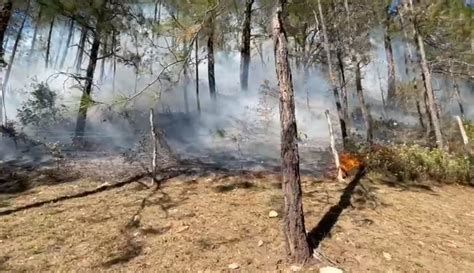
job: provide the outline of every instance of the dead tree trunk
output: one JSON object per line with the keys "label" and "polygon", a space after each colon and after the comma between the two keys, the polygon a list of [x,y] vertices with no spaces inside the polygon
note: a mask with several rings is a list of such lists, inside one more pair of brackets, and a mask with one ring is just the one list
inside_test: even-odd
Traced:
{"label": "dead tree trunk", "polygon": [[6,93],[8,86],[9,80],[14,62],[19,44],[22,37],[24,27],[28,16],[28,12],[30,7],[30,1],[28,0],[26,9],[24,12],[25,14],[23,18],[16,37],[8,65],[2,87],[2,96],[3,114],[3,118],[6,124],[7,119],[6,110],[6,106],[5,99]]}
{"label": "dead tree trunk", "polygon": [[70,26],[66,43],[66,46],[62,55],[62,56],[59,68],[62,69],[64,66],[65,61],[67,56],[69,52],[69,48],[71,45],[72,39],[74,35],[74,29],[75,23],[74,25],[74,20],[71,20],[70,25]]}
{"label": "dead tree trunk", "polygon": [[75,136],[76,143],[83,144],[83,139],[84,135],[88,109],[91,105],[92,100],[91,97],[91,90],[92,92],[94,74],[96,69],[98,57],[101,41],[102,25],[103,21],[104,11],[107,1],[103,1],[102,7],[101,7],[94,32],[93,33],[93,41],[90,54],[88,67],[87,67],[85,83],[85,88],[82,95],[76,123]]}
{"label": "dead tree trunk", "polygon": [[249,64],[250,66],[251,56],[250,44],[251,40],[251,20],[252,6],[255,0],[246,0],[246,5],[242,32],[241,53],[240,81],[241,86],[241,90],[246,91],[248,90]]}
{"label": "dead tree trunk", "polygon": [[35,48],[37,39],[37,35],[39,26],[39,23],[42,17],[43,10],[43,6],[41,5],[40,5],[38,14],[37,18],[37,22],[36,22],[33,34],[32,41],[29,54],[28,57],[27,63],[31,65],[31,61],[35,53]]}
{"label": "dead tree trunk", "polygon": [[209,20],[209,31],[207,43],[207,48],[208,70],[208,77],[209,89],[211,97],[211,99],[215,100],[216,98],[215,72],[214,46],[214,24],[212,16],[211,16]]}
{"label": "dead tree trunk", "polygon": [[199,51],[198,38],[198,34],[195,39],[195,82],[196,100],[198,113],[201,113],[200,99],[199,92],[199,68],[198,70],[199,64]]}
{"label": "dead tree trunk", "polygon": [[385,50],[387,62],[387,69],[388,73],[387,78],[387,100],[390,107],[395,106],[396,96],[396,82],[395,69],[395,65],[392,46],[390,32],[390,19],[388,16],[385,20],[384,43]]}
{"label": "dead tree trunk", "polygon": [[161,16],[161,12],[162,0],[158,0],[155,2],[154,17],[154,23],[160,24]]}
{"label": "dead tree trunk", "polygon": [[372,144],[373,143],[373,139],[372,118],[369,109],[365,101],[363,93],[362,83],[361,70],[360,61],[358,60],[357,59],[355,75],[356,77],[356,89],[358,98],[362,113],[366,130],[366,140],[368,144]]}
{"label": "dead tree trunk", "polygon": [[88,31],[86,27],[82,27],[80,41],[79,40],[79,45],[77,51],[76,64],[75,68],[75,72],[78,73],[80,72],[82,66],[82,62],[84,53],[87,36]]}
{"label": "dead tree trunk", "polygon": [[281,132],[282,183],[282,187],[285,201],[285,211],[283,227],[288,255],[291,261],[303,263],[311,257],[312,253],[312,249],[308,242],[306,233],[303,210],[302,197],[299,168],[299,159],[297,137],[297,128],[295,114],[295,108],[292,76],[288,59],[288,53],[286,33],[284,28],[284,24],[286,15],[286,0],[280,0],[280,6],[273,21],[273,34],[275,49],[275,63],[279,89]]}
{"label": "dead tree trunk", "polygon": [[45,61],[45,65],[46,69],[48,69],[50,61],[50,57],[51,45],[52,34],[54,26],[55,17],[53,17],[51,21],[48,36],[47,41],[46,56]]}
{"label": "dead tree trunk", "polygon": [[328,70],[331,84],[331,87],[333,90],[336,106],[340,124],[342,137],[344,146],[346,145],[347,138],[348,138],[346,122],[344,115],[343,109],[341,104],[341,100],[335,78],[333,72],[332,66],[331,53],[329,43],[328,35],[320,0],[318,0],[318,6],[321,26],[322,26],[324,46],[326,53],[328,66]]}
{"label": "dead tree trunk", "polygon": [[337,173],[337,179],[340,183],[341,182],[345,179],[343,179],[342,170],[340,166],[340,161],[335,142],[334,132],[330,116],[329,110],[326,110],[325,113],[327,119],[329,132],[330,141],[330,145],[333,155],[336,167]]}
{"label": "dead tree trunk", "polygon": [[432,79],[430,70],[426,59],[426,55],[424,46],[424,42],[422,36],[418,32],[417,26],[415,21],[415,29],[418,49],[420,53],[420,57],[419,64],[422,70],[425,89],[427,100],[428,107],[430,116],[434,131],[437,145],[439,149],[444,149],[444,145],[442,133],[439,119],[437,110],[436,101],[433,90],[432,85]]}
{"label": "dead tree trunk", "polygon": [[[412,18],[413,29],[415,42],[420,55],[418,62],[422,72],[422,76],[424,84],[425,90],[426,106],[428,113],[429,120],[435,135],[437,147],[440,149],[444,149],[444,145],[438,113],[436,104],[436,100],[434,94],[432,86],[432,79],[430,69],[427,62],[426,55],[423,38],[419,32],[416,18]],[[409,0],[409,7],[412,12],[413,10],[413,1]]]}

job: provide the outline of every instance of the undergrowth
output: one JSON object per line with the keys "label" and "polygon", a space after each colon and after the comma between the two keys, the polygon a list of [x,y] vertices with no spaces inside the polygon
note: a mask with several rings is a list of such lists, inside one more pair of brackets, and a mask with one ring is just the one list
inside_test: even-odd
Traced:
{"label": "undergrowth", "polygon": [[366,155],[366,164],[372,171],[392,174],[400,181],[412,181],[429,180],[449,184],[459,184],[474,185],[474,169],[473,165],[474,161],[474,157],[472,153],[448,153],[437,148],[433,149],[421,146],[416,144],[410,145],[398,145],[378,147]]}

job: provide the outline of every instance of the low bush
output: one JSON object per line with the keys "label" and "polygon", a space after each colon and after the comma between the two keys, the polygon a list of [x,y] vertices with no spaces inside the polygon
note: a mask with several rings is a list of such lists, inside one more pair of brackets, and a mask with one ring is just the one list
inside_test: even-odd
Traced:
{"label": "low bush", "polygon": [[474,164],[474,155],[466,153],[450,154],[438,149],[432,149],[416,145],[395,145],[388,147],[378,147],[366,155],[366,164],[372,171],[389,173],[393,175],[400,181],[408,181],[431,180],[443,183],[447,183],[468,184],[473,185],[474,171],[473,162]]}

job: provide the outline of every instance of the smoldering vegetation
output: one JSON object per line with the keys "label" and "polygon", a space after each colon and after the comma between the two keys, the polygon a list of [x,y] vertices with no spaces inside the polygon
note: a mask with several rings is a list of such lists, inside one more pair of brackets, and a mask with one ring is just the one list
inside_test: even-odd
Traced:
{"label": "smoldering vegetation", "polygon": [[[5,97],[7,118],[13,123],[14,130],[26,140],[15,143],[13,139],[5,134],[0,138],[1,160],[8,161],[22,159],[35,162],[51,159],[50,147],[60,150],[63,156],[89,158],[114,154],[119,155],[130,152],[148,153],[150,136],[149,109],[154,109],[157,114],[156,120],[174,151],[184,158],[197,158],[237,168],[259,168],[279,165],[280,136],[278,106],[278,97],[273,56],[273,45],[271,40],[262,41],[262,52],[252,52],[248,92],[241,92],[239,82],[240,56],[238,52],[216,52],[215,72],[218,96],[216,101],[211,100],[207,80],[206,52],[202,49],[198,50],[199,68],[199,99],[196,94],[196,81],[193,68],[196,61],[190,58],[187,77],[181,75],[183,64],[177,64],[168,68],[165,64],[173,61],[170,52],[171,39],[164,37],[156,38],[152,47],[149,42],[153,37],[135,23],[130,22],[130,29],[119,36],[121,58],[100,59],[94,76],[93,103],[89,110],[85,137],[89,144],[87,149],[78,150],[72,144],[75,122],[82,90],[80,75],[85,73],[88,59],[84,56],[79,71],[75,71],[78,60],[80,32],[74,32],[70,44],[66,47],[66,35],[70,26],[68,22],[59,20],[52,30],[51,55],[51,65],[45,70],[44,63],[44,48],[49,28],[44,25],[38,29],[37,48],[31,49],[35,22],[28,20],[12,71],[9,85]],[[336,121],[336,109],[325,66],[310,67],[308,74],[294,62],[292,68],[296,94],[296,111],[303,169],[317,170],[322,162],[317,152],[327,149],[329,145],[328,132],[324,111],[328,109]],[[363,68],[363,86],[367,102],[376,121],[400,126],[419,127],[417,114],[414,109],[387,109],[383,102],[387,85],[387,68],[383,43],[383,29],[374,29],[371,34],[370,63]],[[55,95],[54,105],[48,105],[57,109],[57,117],[52,117],[44,124],[21,122],[20,115],[22,109],[41,84]],[[397,80],[400,85],[408,85],[417,71],[408,66],[406,59],[407,42],[401,37],[395,37],[393,43]],[[447,91],[453,87],[451,79],[438,75],[434,80],[436,95],[444,112],[457,113],[457,105]],[[353,71],[348,67],[348,80],[349,106],[354,114],[351,121],[352,134],[364,135],[363,123],[358,113],[359,104],[356,97]],[[473,102],[472,83],[459,80],[462,99],[467,106]],[[381,142],[387,139],[386,132],[375,131]],[[13,40],[6,41],[7,55],[11,53]],[[474,117],[474,113],[470,107],[465,115],[468,119]],[[144,7],[145,15],[152,16],[151,8]],[[139,29],[139,34],[131,33],[134,28]],[[19,21],[21,13],[12,20]],[[51,111],[47,107],[38,111]],[[199,100],[201,111],[196,108]]]}

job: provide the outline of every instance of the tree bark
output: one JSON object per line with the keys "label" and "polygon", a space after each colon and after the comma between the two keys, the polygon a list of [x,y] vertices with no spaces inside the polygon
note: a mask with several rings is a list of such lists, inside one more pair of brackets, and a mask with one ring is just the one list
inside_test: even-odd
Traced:
{"label": "tree bark", "polygon": [[389,33],[390,23],[390,18],[387,17],[384,22],[385,26],[384,37],[384,46],[386,55],[387,63],[387,72],[388,70],[387,78],[387,101],[390,107],[396,106],[396,82],[395,69],[395,65],[392,46],[390,32]]}
{"label": "tree bark", "polygon": [[83,139],[84,135],[88,109],[92,101],[91,96],[91,90],[92,92],[94,74],[96,69],[99,51],[101,43],[101,38],[102,26],[104,14],[104,10],[108,1],[104,1],[100,9],[95,29],[93,33],[93,41],[90,54],[89,62],[86,73],[85,86],[81,99],[77,119],[75,133],[75,137],[76,143],[83,144]]}
{"label": "tree bark", "polygon": [[216,94],[215,73],[215,69],[214,48],[214,24],[212,16],[211,15],[209,22],[209,31],[207,43],[207,48],[208,70],[208,77],[209,89],[211,97],[211,99],[215,100],[216,98]]}
{"label": "tree bark", "polygon": [[46,69],[48,69],[50,61],[50,57],[51,45],[52,34],[54,26],[55,17],[53,17],[51,21],[48,35],[47,42],[46,56],[45,61],[45,65]]}
{"label": "tree bark", "polygon": [[74,25],[75,27],[74,20],[72,20],[70,21],[70,26],[66,43],[66,46],[62,55],[62,56],[59,69],[60,68],[61,70],[64,66],[65,61],[67,56],[69,52],[69,48],[71,45],[72,39],[74,35]]}
{"label": "tree bark", "polygon": [[42,17],[43,10],[43,6],[41,5],[40,5],[38,14],[37,18],[37,22],[36,22],[33,34],[32,41],[29,54],[27,63],[31,65],[31,61],[33,57],[35,52],[35,48],[37,39],[37,35],[39,26],[40,23],[39,23]]}
{"label": "tree bark", "polygon": [[286,15],[287,0],[280,0],[280,6],[273,21],[273,34],[275,49],[275,63],[279,89],[281,134],[282,181],[282,187],[284,195],[285,204],[284,227],[283,227],[287,249],[289,259],[294,262],[303,263],[311,257],[312,253],[312,249],[307,239],[303,212],[302,195],[299,167],[299,159],[297,137],[297,128],[295,114],[295,109],[293,85],[291,71],[288,59],[288,53],[286,33],[284,27],[284,23]]}
{"label": "tree bark", "polygon": [[[100,77],[100,81],[103,82],[105,74],[105,70],[106,58],[104,58],[106,57],[102,58],[101,63]],[[108,54],[108,50],[107,46],[108,44],[108,37],[106,36],[102,39],[104,39],[102,45],[103,52],[101,53],[104,55]]]}
{"label": "tree bark", "polygon": [[366,130],[366,140],[368,144],[372,144],[373,142],[372,116],[371,115],[368,107],[365,101],[363,93],[362,81],[361,72],[360,61],[357,60],[356,67],[355,75],[356,77],[356,89],[358,98],[362,113]]}
{"label": "tree bark", "polygon": [[323,34],[324,46],[326,53],[328,66],[328,70],[332,89],[333,89],[333,94],[335,99],[336,107],[339,119],[344,147],[345,148],[348,137],[346,122],[346,119],[344,118],[344,114],[338,89],[332,67],[331,53],[329,43],[328,35],[321,4],[320,0],[318,0],[318,6],[320,18],[320,22],[322,27]]}
{"label": "tree bark", "polygon": [[332,151],[337,172],[337,179],[339,182],[343,182],[344,180],[341,167],[340,166],[340,161],[338,153],[336,147],[334,135],[334,132],[330,116],[329,110],[326,110],[325,113],[327,119],[329,132],[330,142],[331,151]]}
{"label": "tree bark", "polygon": [[252,6],[255,0],[246,0],[245,11],[243,26],[242,30],[241,53],[240,79],[241,89],[243,91],[247,91],[248,87],[249,67],[251,59],[251,51],[250,47],[251,37],[251,20]]}

